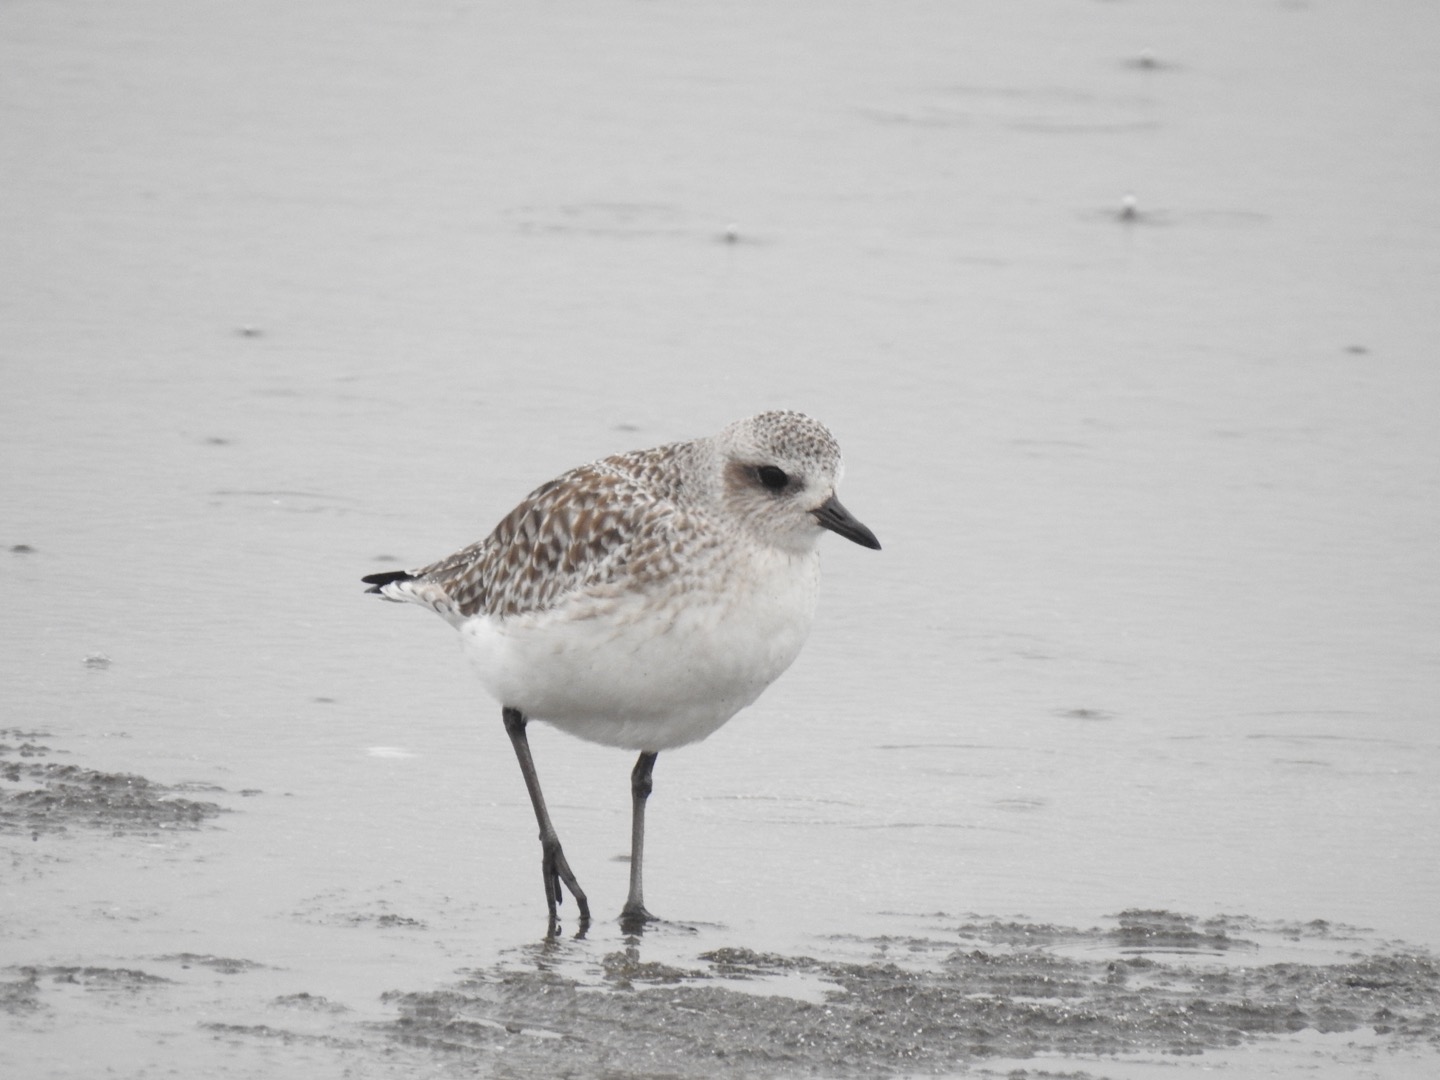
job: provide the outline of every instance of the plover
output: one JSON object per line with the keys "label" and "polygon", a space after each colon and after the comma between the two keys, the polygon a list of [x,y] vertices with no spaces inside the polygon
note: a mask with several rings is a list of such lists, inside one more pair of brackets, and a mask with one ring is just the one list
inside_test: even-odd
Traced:
{"label": "plover", "polygon": [[843,507],[835,494],[843,468],[837,441],[821,423],[795,411],[770,411],[735,422],[715,436],[612,456],[571,470],[534,490],[481,541],[420,569],[371,574],[361,579],[384,598],[427,606],[455,626],[484,686],[499,703],[539,823],[545,893],[553,934],[564,884],[578,904],[582,933],[590,918],[588,901],[566,859],[543,797],[526,736],[526,723],[535,718],[594,742],[641,752],[631,774],[632,834],[629,892],[620,920],[632,929],[652,919],[643,900],[644,810],[658,753],[704,739],[759,696],[796,658],[812,624],[819,579],[818,539],[826,529],[872,550],[881,547],[874,534]]}

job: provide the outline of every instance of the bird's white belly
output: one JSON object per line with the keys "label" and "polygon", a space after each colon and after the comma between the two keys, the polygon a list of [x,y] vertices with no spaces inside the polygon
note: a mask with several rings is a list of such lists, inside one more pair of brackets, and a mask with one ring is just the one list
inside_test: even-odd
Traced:
{"label": "bird's white belly", "polygon": [[664,583],[658,590],[579,596],[549,611],[506,617],[476,616],[460,626],[464,647],[488,690],[501,703],[588,740],[636,750],[659,751],[702,740],[753,700],[793,662],[810,630],[818,587],[818,555],[795,556],[772,550],[755,553],[743,563],[743,571],[706,585],[697,580]]}

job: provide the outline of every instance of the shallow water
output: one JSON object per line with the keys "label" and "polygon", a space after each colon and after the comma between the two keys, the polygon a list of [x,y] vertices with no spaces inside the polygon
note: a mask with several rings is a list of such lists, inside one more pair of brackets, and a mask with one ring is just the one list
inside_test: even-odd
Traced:
{"label": "shallow water", "polygon": [[[848,455],[844,501],[881,536],[883,553],[830,543],[818,626],[795,669],[716,737],[658,761],[646,899],[671,922],[644,937],[637,961],[682,971],[690,992],[767,990],[823,1008],[842,962],[882,977],[890,939],[917,940],[920,970],[939,980],[963,926],[1018,922],[1082,936],[1136,909],[1262,926],[1256,965],[1403,954],[1419,965],[1440,942],[1440,741],[1433,716],[1440,663],[1440,436],[1434,428],[1440,217],[1431,189],[1440,80],[1427,53],[1438,18],[1429,6],[1053,3],[1020,13],[1008,5],[852,4],[841,14],[745,5],[671,11],[616,4],[499,16],[482,6],[13,5],[0,13],[0,80],[8,105],[0,329],[4,609],[0,613],[7,761],[132,774],[225,811],[202,822],[124,818],[112,802],[48,830],[20,820],[2,836],[0,1064],[7,1075],[143,1074],[224,1059],[231,1075],[383,1075],[478,1065],[398,1027],[405,1006],[517,967],[582,988],[615,987],[628,815],[628,757],[536,729],[535,753],[569,856],[601,919],[587,937],[536,952],[544,928],[530,810],[502,729],[441,621],[361,596],[360,574],[431,559],[475,539],[538,481],[599,454],[707,432],[761,407],[803,407],[833,427]],[[1419,1001],[1418,1032],[1261,1036],[1265,1050],[1204,1052],[1197,1069],[1253,1052],[1281,1074],[1433,1067],[1433,1002]],[[1130,1076],[1144,1057],[1035,1046],[1015,1066]],[[591,1064],[681,1074],[714,1062],[650,1061],[626,1043]],[[1283,929],[1319,919],[1347,943],[1291,956]],[[778,959],[737,981],[701,957],[724,947]],[[998,1069],[994,1059],[930,1054],[917,1070]],[[743,1007],[717,997],[715,1038],[741,1030]],[[53,775],[28,772],[0,783],[8,806]],[[522,1052],[512,1074],[554,1070],[543,1052]],[[775,1069],[844,1070],[803,1053]]]}

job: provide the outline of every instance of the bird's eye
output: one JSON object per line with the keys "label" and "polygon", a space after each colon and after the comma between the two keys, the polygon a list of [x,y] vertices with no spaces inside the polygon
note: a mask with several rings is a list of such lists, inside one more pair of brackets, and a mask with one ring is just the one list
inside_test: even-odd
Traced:
{"label": "bird's eye", "polygon": [[777,493],[784,490],[790,482],[790,477],[781,469],[771,464],[757,467],[756,474],[761,484],[766,490]]}

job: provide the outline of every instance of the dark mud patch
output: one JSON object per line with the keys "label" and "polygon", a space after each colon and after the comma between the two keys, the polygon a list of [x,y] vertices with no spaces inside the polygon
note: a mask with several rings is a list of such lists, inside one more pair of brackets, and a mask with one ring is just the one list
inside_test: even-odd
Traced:
{"label": "dark mud patch", "polygon": [[24,973],[21,978],[0,981],[0,1013],[6,1014],[21,1015],[38,1011],[42,1008],[38,980],[33,973]]}
{"label": "dark mud patch", "polygon": [[26,965],[6,969],[6,978],[0,982],[0,1014],[19,1016],[42,1011],[50,1007],[49,997],[58,991],[77,989],[87,992],[102,992],[124,995],[134,995],[170,984],[171,980],[139,969],[96,966],[58,965]]}
{"label": "dark mud patch", "polygon": [[426,921],[393,911],[390,904],[384,899],[373,899],[365,902],[363,906],[356,906],[353,898],[347,890],[335,890],[307,898],[304,907],[294,912],[295,918],[315,925],[358,928],[366,927],[387,930],[428,930]]}
{"label": "dark mud patch", "polygon": [[[1011,922],[965,922],[934,936],[855,941],[873,956],[853,963],[721,947],[682,965],[645,961],[643,939],[586,971],[566,972],[550,950],[536,949],[526,964],[477,969],[452,988],[386,994],[400,1015],[387,1029],[391,1039],[449,1057],[461,1071],[501,1059],[516,1075],[791,1076],[853,1077],[954,1072],[993,1058],[1149,1053],[1192,1055],[1300,1032],[1366,1032],[1366,1037],[1440,1048],[1440,967],[1430,953],[1403,947],[1334,952],[1334,962],[1261,961],[1271,943],[1301,939],[1334,951],[1332,928],[1325,924],[1265,925],[1243,918],[1204,921],[1168,912],[1131,911],[1115,919],[1117,925],[1086,930]],[[1259,940],[1237,938],[1240,927]]]}
{"label": "dark mud patch", "polygon": [[221,974],[234,975],[265,969],[266,965],[250,960],[218,956],[209,954],[179,953],[155,958],[160,962],[179,964],[182,969],[205,968]]}
{"label": "dark mud patch", "polygon": [[332,1035],[302,1032],[260,1024],[233,1024],[218,1022],[203,1022],[200,1029],[209,1033],[217,1039],[235,1045],[242,1045],[249,1040],[264,1040],[287,1046],[310,1046],[334,1049],[353,1049],[361,1045],[358,1040],[339,1037]]}
{"label": "dark mud patch", "polygon": [[0,833],[37,835],[79,829],[127,833],[194,828],[228,810],[214,803],[183,797],[178,792],[194,793],[201,785],[163,786],[135,774],[106,772],[77,765],[46,760],[56,753],[46,742],[46,733],[0,728]]}
{"label": "dark mud patch", "polygon": [[48,980],[57,984],[79,985],[91,989],[119,990],[130,991],[144,989],[169,983],[169,979],[139,969],[68,965],[60,966],[27,966],[20,969],[21,974],[33,980]]}
{"label": "dark mud patch", "polygon": [[276,1007],[296,1010],[307,1013],[326,1014],[342,1014],[350,1011],[348,1007],[319,995],[312,995],[308,991],[278,996],[270,1003]]}

